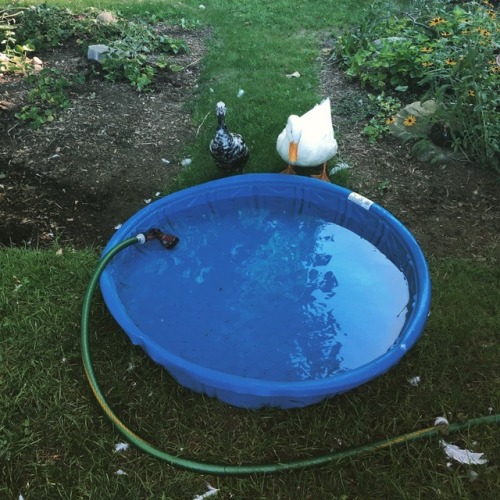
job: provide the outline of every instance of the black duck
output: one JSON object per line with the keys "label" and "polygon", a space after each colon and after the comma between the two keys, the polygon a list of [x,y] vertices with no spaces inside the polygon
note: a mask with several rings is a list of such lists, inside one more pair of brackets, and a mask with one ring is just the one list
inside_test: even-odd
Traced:
{"label": "black duck", "polygon": [[222,102],[218,102],[216,106],[216,112],[218,123],[215,136],[211,141],[209,147],[210,152],[217,166],[226,173],[242,173],[244,167],[249,157],[249,151],[241,135],[229,131],[225,123],[226,105]]}

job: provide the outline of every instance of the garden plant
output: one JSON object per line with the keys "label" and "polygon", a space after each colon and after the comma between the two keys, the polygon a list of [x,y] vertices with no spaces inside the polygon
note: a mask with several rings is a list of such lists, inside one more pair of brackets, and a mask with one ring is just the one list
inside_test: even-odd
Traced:
{"label": "garden plant", "polygon": [[[500,66],[497,61],[500,45],[500,31],[495,6],[487,1],[482,2],[430,3],[421,7],[414,15],[411,11],[395,16],[383,16],[384,3],[375,3],[365,21],[354,30],[349,30],[339,38],[338,54],[342,59],[347,74],[358,79],[370,89],[381,91],[392,91],[400,96],[405,93],[424,102],[431,99],[435,101],[435,112],[424,119],[441,128],[450,129],[450,147],[460,151],[473,161],[500,171],[500,113]],[[375,117],[377,125],[371,124],[366,132],[374,137],[379,129],[389,131],[388,125],[393,125],[396,119],[394,111],[389,109]],[[417,124],[417,116],[406,116],[404,125],[409,128]]]}

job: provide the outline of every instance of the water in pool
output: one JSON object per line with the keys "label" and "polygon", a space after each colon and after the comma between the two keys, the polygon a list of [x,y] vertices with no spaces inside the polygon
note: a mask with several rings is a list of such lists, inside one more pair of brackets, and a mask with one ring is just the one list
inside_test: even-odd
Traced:
{"label": "water in pool", "polygon": [[223,214],[189,213],[162,228],[180,237],[180,242],[174,251],[164,251],[156,242],[126,250],[126,271],[117,278],[119,294],[131,319],[158,344],[173,353],[196,364],[238,376],[279,381],[297,381],[323,378],[364,365],[386,352],[398,337],[406,318],[409,293],[404,275],[375,247],[354,233],[340,226],[311,215],[247,208]]}

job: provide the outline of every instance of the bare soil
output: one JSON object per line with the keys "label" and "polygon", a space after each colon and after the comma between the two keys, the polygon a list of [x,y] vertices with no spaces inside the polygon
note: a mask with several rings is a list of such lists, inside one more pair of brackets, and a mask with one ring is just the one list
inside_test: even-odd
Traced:
{"label": "bare soil", "polygon": [[179,72],[166,71],[157,75],[151,91],[139,93],[127,82],[114,83],[94,75],[94,62],[88,60],[79,47],[71,43],[49,53],[39,55],[46,67],[58,68],[64,75],[83,73],[87,75],[85,84],[72,88],[70,108],[60,113],[57,120],[34,131],[15,119],[15,114],[25,103],[29,87],[24,77],[17,75],[0,76],[0,244],[37,246],[50,244],[56,239],[61,244],[100,246],[106,242],[117,226],[157,196],[159,189],[169,185],[180,172],[182,147],[194,138],[195,129],[186,105],[195,88],[207,33],[159,26],[158,29],[176,38],[183,38],[189,47],[189,53],[174,56],[175,63],[185,68]]}
{"label": "bare soil", "polygon": [[[176,56],[184,71],[159,75],[151,92],[139,94],[127,83],[113,83],[97,78],[88,78],[85,84],[72,90],[72,106],[60,114],[59,119],[35,131],[19,123],[14,114],[25,103],[28,86],[21,76],[0,76],[0,246],[44,246],[54,241],[75,246],[103,246],[118,226],[156,196],[160,187],[169,185],[181,171],[182,147],[195,138],[196,129],[186,105],[193,96],[207,33],[160,27],[186,41],[190,49],[188,54]],[[345,80],[339,68],[324,61],[321,77],[323,94],[331,97],[339,151],[351,167],[351,188],[388,209],[410,229],[428,255],[469,257],[475,259],[497,257],[500,231],[500,187],[497,174],[466,163],[451,163],[440,165],[421,163],[410,156],[409,147],[390,137],[373,145],[361,134],[363,123],[353,124],[352,118],[335,114],[335,107],[359,88]],[[40,55],[46,67],[56,67],[65,72],[91,72],[91,65],[75,46],[68,45],[48,54]]]}

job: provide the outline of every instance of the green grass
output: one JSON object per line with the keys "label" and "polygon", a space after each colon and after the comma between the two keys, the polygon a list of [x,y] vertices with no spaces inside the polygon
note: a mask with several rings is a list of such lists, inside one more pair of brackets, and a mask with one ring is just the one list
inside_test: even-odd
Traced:
{"label": "green grass", "polygon": [[[485,453],[490,464],[473,468],[479,475],[473,482],[470,467],[454,464],[451,468],[436,439],[410,443],[320,468],[268,476],[211,477],[175,469],[134,449],[114,454],[114,445],[123,440],[101,411],[87,384],[80,357],[79,321],[83,294],[98,257],[98,251],[43,251],[4,249],[0,251],[0,498],[112,498],[190,499],[206,491],[206,482],[220,489],[217,499],[237,499],[496,498],[500,492],[498,426],[477,427],[445,438],[451,443]],[[158,447],[193,459],[236,464],[282,461],[350,448],[432,425],[436,416],[445,415],[453,422],[498,412],[500,390],[497,339],[500,328],[499,270],[495,263],[447,259],[430,259],[433,288],[432,313],[420,341],[391,372],[355,390],[309,408],[288,411],[266,410],[252,412],[232,407],[182,388],[128,340],[110,317],[99,296],[93,306],[91,344],[97,376],[113,409],[124,422]],[[224,99],[229,107],[228,120],[232,128],[244,134],[253,152],[248,171],[275,171],[282,167],[271,139],[284,127],[284,117],[309,107],[319,100],[318,61],[320,38],[336,26],[355,20],[365,2],[319,2],[209,1],[204,12],[198,8],[200,1],[177,2],[55,1],[50,5],[69,6],[76,11],[92,5],[129,14],[141,14],[213,28],[196,95],[190,105],[195,124],[201,124],[218,99]],[[206,120],[194,144],[186,146],[194,162],[171,190],[202,182],[218,175],[207,161],[206,146],[214,127]],[[418,388],[408,384],[408,378],[418,375],[423,379]],[[301,79],[287,79],[285,75],[299,70]],[[235,97],[240,88],[246,91],[242,98]]]}
{"label": "green grass", "polygon": [[[444,439],[461,446],[484,452],[491,464],[473,468],[480,476],[471,482],[468,466],[446,466],[447,461],[436,439],[415,442],[320,468],[274,475],[236,478],[203,476],[170,467],[132,448],[122,453],[114,453],[114,444],[123,441],[99,408],[87,384],[80,359],[79,330],[81,299],[98,255],[95,251],[37,251],[12,249],[1,253],[2,271],[0,282],[1,339],[0,344],[0,498],[17,498],[20,492],[26,498],[157,498],[188,499],[205,491],[205,481],[221,489],[220,498],[283,498],[403,498],[434,498],[440,489],[444,498],[493,498],[500,487],[498,475],[498,427],[472,428]],[[94,300],[91,341],[96,372],[111,406],[125,423],[155,445],[171,453],[209,462],[248,463],[283,461],[345,449],[430,426],[440,414],[455,422],[497,411],[499,391],[498,352],[495,333],[500,330],[498,268],[492,264],[446,259],[430,260],[434,289],[432,312],[427,327],[415,348],[389,373],[353,391],[308,408],[290,411],[275,410],[245,411],[183,389],[128,340],[110,318],[99,296]],[[415,388],[406,380],[418,374],[423,381]],[[128,475],[115,475],[120,468]]]}

